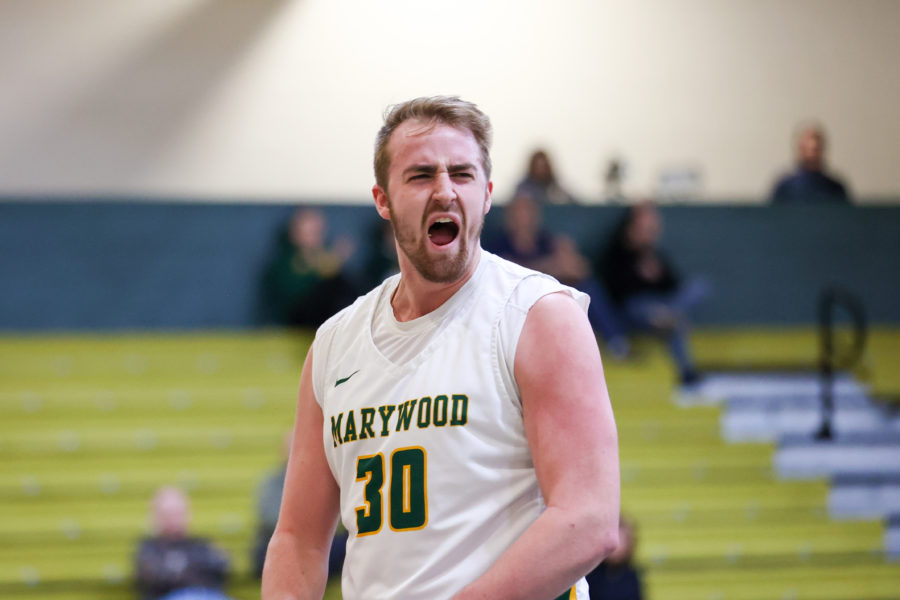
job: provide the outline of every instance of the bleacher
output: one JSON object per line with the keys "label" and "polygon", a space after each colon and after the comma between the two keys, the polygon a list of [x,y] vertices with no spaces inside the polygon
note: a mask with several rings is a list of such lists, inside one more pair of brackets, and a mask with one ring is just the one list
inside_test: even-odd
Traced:
{"label": "bleacher", "polygon": [[194,531],[212,538],[230,553],[236,573],[231,590],[236,598],[259,598],[258,583],[247,575],[249,546],[254,530],[255,487],[264,475],[279,465],[283,433],[292,425],[299,367],[308,339],[301,336],[245,334],[236,335],[5,339],[0,344],[0,448],[4,468],[0,480],[0,598],[131,598],[132,561],[137,539],[146,532],[149,500],[157,487],[164,484],[180,484],[191,494]]}
{"label": "bleacher", "polygon": [[[309,336],[269,332],[228,334],[172,334],[0,337],[0,461],[0,597],[8,600],[134,599],[131,579],[134,544],[146,531],[149,499],[157,486],[175,482],[190,491],[194,530],[213,539],[230,553],[235,571],[228,592],[239,600],[259,598],[258,582],[250,576],[248,558],[254,530],[255,487],[263,476],[278,465],[282,435],[293,421],[296,383]],[[644,570],[647,597],[657,600],[776,598],[852,600],[897,598],[900,565],[885,556],[885,520],[865,515],[838,521],[828,508],[835,502],[827,478],[787,479],[778,476],[779,445],[774,439],[726,441],[728,404],[684,405],[674,402],[670,364],[658,344],[643,343],[638,361],[605,363],[620,435],[623,507],[638,526],[637,560]],[[738,365],[747,354],[771,358],[768,348],[778,346],[782,358],[808,358],[795,352],[816,344],[812,333],[805,330],[789,334],[729,331],[727,336],[715,331],[696,336],[697,355],[702,361],[727,357]],[[874,332],[875,360],[886,368],[900,357],[900,331]],[[326,598],[340,598],[334,582]]]}

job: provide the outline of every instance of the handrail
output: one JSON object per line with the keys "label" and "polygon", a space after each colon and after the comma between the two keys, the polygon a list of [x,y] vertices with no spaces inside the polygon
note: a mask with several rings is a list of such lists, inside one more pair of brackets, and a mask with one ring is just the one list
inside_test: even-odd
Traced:
{"label": "handrail", "polygon": [[[829,440],[833,438],[834,388],[834,376],[836,371],[851,369],[861,358],[865,349],[868,331],[865,310],[860,300],[847,290],[834,285],[823,290],[819,295],[818,310],[820,349],[819,366],[821,382],[822,422],[816,434],[816,439]],[[853,327],[853,341],[849,348],[839,351],[835,343],[835,333],[836,311],[839,307],[850,316]]]}

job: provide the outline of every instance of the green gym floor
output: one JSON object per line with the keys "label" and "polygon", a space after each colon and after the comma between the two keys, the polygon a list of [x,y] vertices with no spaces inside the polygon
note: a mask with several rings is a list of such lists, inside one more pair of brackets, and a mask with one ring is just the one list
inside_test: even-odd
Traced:
{"label": "green gym floor", "polygon": [[[283,436],[293,422],[296,384],[310,335],[270,331],[245,333],[101,335],[0,337],[0,598],[15,600],[123,599],[136,597],[129,584],[135,541],[147,531],[147,504],[156,486],[175,483],[191,492],[194,531],[213,539],[230,553],[236,574],[228,591],[239,600],[259,598],[258,583],[247,575],[254,522],[255,487],[279,463]],[[773,446],[762,444],[729,445],[720,440],[718,407],[680,407],[672,402],[674,374],[661,346],[646,339],[637,344],[637,358],[623,362],[607,360],[605,368],[620,435],[623,510],[638,524],[638,562],[643,569],[647,597],[653,600],[760,599],[876,600],[900,597],[900,565],[884,560],[882,523],[829,521],[826,508],[827,481],[778,482],[772,474]],[[692,340],[699,363],[731,364],[738,369],[773,363],[815,363],[818,348],[814,330],[733,329],[699,331]],[[871,331],[867,352],[857,374],[877,392],[900,393],[900,329]],[[340,599],[338,582],[331,582],[326,599]]]}

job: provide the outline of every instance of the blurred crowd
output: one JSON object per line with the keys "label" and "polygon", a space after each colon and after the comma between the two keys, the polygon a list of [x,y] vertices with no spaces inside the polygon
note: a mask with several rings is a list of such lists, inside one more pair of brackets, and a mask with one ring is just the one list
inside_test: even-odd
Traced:
{"label": "blurred crowd", "polygon": [[[591,298],[588,316],[596,334],[604,342],[606,356],[624,360],[635,355],[632,341],[634,334],[649,334],[665,342],[683,390],[688,390],[701,379],[690,353],[689,332],[693,315],[712,290],[701,274],[681,273],[677,257],[669,256],[662,247],[663,218],[653,201],[628,199],[622,192],[623,168],[619,160],[612,160],[603,174],[607,199],[627,203],[627,209],[612,234],[605,240],[595,240],[592,249],[581,248],[567,232],[553,230],[545,225],[542,212],[545,206],[578,203],[558,178],[549,152],[539,148],[530,154],[522,176],[508,202],[502,207],[503,227],[483,234],[483,248],[513,262],[552,275],[560,281],[587,293]],[[381,220],[363,240],[330,239],[325,214],[314,208],[299,208],[286,224],[264,276],[263,295],[272,321],[289,326],[314,327],[398,270],[395,245],[389,223]],[[850,202],[846,184],[828,170],[826,159],[826,135],[823,127],[815,122],[799,126],[794,138],[796,165],[772,185],[771,203],[784,204]],[[355,252],[361,252],[365,264],[355,272],[347,267]]]}
{"label": "blurred crowd", "polygon": [[[769,201],[774,204],[850,203],[851,199],[847,184],[830,169],[826,160],[827,136],[823,125],[815,121],[803,122],[797,127],[792,140],[795,163],[774,182],[768,195]],[[512,196],[527,195],[540,205],[579,203],[577,197],[569,192],[559,180],[548,151],[544,149],[535,149],[528,159],[524,176],[519,181]],[[621,158],[615,157],[609,160],[602,173],[603,192],[601,201],[616,203],[630,203],[623,189],[627,173],[626,165]],[[661,174],[660,188],[664,188],[665,183]],[[665,190],[659,189],[658,194],[665,197]]]}
{"label": "blurred crowd", "polygon": [[[512,200],[503,208],[503,228],[484,235],[483,248],[520,265],[552,275],[560,281],[587,293],[591,298],[587,315],[595,332],[604,343],[608,354],[620,360],[633,356],[631,334],[650,334],[664,340],[676,365],[681,386],[691,386],[700,379],[689,353],[688,333],[692,314],[708,293],[708,285],[700,276],[683,277],[660,245],[663,228],[662,217],[653,202],[642,201],[629,207],[602,252],[589,258],[567,234],[549,230],[542,220],[542,204],[529,194],[533,186],[522,186]],[[272,314],[281,325],[313,328],[399,268],[389,223],[385,221],[372,234],[366,254],[365,281],[359,282],[346,266],[353,251],[350,240],[327,241],[325,216],[318,209],[300,208],[292,216],[265,273],[263,288]]]}

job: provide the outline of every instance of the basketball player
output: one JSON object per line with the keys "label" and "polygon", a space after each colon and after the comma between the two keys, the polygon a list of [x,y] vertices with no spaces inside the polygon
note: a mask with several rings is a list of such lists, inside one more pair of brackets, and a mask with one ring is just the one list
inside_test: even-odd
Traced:
{"label": "basketball player", "polygon": [[295,433],[278,525],[270,545],[263,578],[264,600],[321,598],[325,587],[329,546],[339,516],[350,533],[342,579],[345,600],[588,599],[584,575],[616,547],[619,504],[617,437],[596,341],[584,313],[589,298],[547,276],[516,266],[480,249],[480,232],[491,203],[490,121],[475,105],[450,96],[410,100],[391,109],[376,140],[374,201],[379,215],[393,224],[401,272],[326,322],[318,331],[302,371]]}

